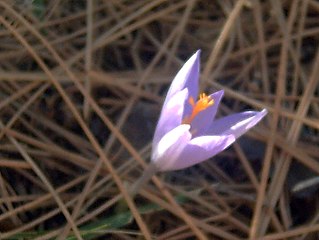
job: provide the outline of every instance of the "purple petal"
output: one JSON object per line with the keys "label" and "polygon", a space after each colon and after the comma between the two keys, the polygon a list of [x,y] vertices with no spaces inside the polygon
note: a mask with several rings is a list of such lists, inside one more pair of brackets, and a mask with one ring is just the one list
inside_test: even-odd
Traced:
{"label": "purple petal", "polygon": [[190,125],[186,124],[182,124],[172,130],[163,136],[156,146],[153,145],[152,156],[151,160],[154,162],[160,172],[161,171],[170,170],[174,165],[178,158],[181,153],[190,140],[191,139],[191,135],[189,131]]}
{"label": "purple petal", "polygon": [[183,90],[178,92],[174,95],[170,97],[170,99],[164,103],[156,129],[154,135],[153,142],[153,146],[157,144],[164,135],[181,124],[183,115],[184,107],[184,103],[185,101],[188,97],[188,89],[186,88]]}
{"label": "purple petal", "polygon": [[193,137],[200,136],[206,133],[209,128],[210,128],[212,124],[218,109],[218,107],[224,93],[223,89],[210,95],[211,98],[214,99],[214,104],[198,114],[194,119],[191,124],[191,131],[194,132]]}
{"label": "purple petal", "polygon": [[235,114],[224,117],[217,120],[213,122],[212,127],[208,130],[207,134],[210,135],[228,135],[232,134],[233,135],[237,138],[239,137],[246,132],[251,128],[257,124],[267,113],[266,109],[263,110],[259,112],[251,111],[249,111]]}
{"label": "purple petal", "polygon": [[203,136],[192,139],[183,149],[183,150],[175,160],[170,162],[170,164],[165,166],[166,168],[160,169],[163,171],[174,170],[178,170],[186,168],[194,165],[206,160],[222,151],[230,145],[235,141],[235,137],[231,135],[226,136]]}
{"label": "purple petal", "polygon": [[165,102],[169,99],[179,91],[183,90],[184,88],[188,88],[189,94],[189,95],[194,97],[195,98],[197,97],[198,91],[199,66],[200,64],[200,50],[198,50],[182,67],[177,74],[172,82],[167,94]]}

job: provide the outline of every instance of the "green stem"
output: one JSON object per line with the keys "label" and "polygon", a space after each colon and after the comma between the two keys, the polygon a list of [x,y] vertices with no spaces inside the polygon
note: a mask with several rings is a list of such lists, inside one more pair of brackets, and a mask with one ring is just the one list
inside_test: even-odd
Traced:
{"label": "green stem", "polygon": [[134,197],[139,190],[144,184],[150,180],[157,171],[158,170],[154,163],[151,162],[148,166],[144,171],[142,175],[132,186],[129,190],[130,195],[131,195],[133,199]]}

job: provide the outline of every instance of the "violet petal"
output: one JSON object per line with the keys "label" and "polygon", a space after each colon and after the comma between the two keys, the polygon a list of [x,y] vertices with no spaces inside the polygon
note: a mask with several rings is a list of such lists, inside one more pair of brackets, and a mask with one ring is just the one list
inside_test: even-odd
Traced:
{"label": "violet petal", "polygon": [[159,120],[157,125],[156,128],[153,139],[153,146],[157,144],[164,135],[168,132],[181,124],[183,115],[184,105],[185,99],[189,98],[188,97],[188,89],[186,88],[183,90],[178,92],[169,99],[167,99],[163,105]]}
{"label": "violet petal", "polygon": [[[182,90],[185,88],[187,88],[189,92],[189,96],[191,96],[195,99],[197,98],[198,90],[199,67],[200,65],[200,50],[198,50],[182,67],[177,74],[173,80],[171,85],[168,91],[165,102],[164,103],[165,105],[166,100],[170,99],[175,93]],[[190,107],[186,105],[186,110],[184,111],[189,112]]]}
{"label": "violet petal", "polygon": [[189,131],[190,125],[186,124],[182,124],[172,130],[163,136],[155,147],[152,151],[152,156],[151,160],[154,162],[160,172],[161,171],[170,170],[171,166],[172,168],[179,157],[179,156],[186,146],[191,139],[191,135]]}
{"label": "violet petal", "polygon": [[237,138],[239,137],[246,132],[251,128],[257,124],[267,113],[267,109],[265,109],[259,112],[254,111],[250,111],[239,113],[233,114],[219,119],[213,122],[213,123],[212,127],[208,130],[207,135],[227,135],[231,134],[235,136]]}
{"label": "violet petal", "polygon": [[223,89],[210,95],[211,98],[214,99],[214,104],[198,114],[194,119],[191,124],[191,131],[194,132],[193,137],[200,136],[204,134],[207,135],[206,133],[209,128],[210,128],[213,122],[218,109],[218,107],[224,93]]}
{"label": "violet petal", "polygon": [[192,139],[190,141],[183,149],[183,151],[178,155],[180,156],[174,160],[176,161],[171,161],[170,164],[165,165],[165,168],[161,169],[165,171],[172,170],[178,170],[186,168],[194,165],[206,160],[222,151],[230,145],[235,141],[235,137],[231,135],[227,136],[203,136]]}

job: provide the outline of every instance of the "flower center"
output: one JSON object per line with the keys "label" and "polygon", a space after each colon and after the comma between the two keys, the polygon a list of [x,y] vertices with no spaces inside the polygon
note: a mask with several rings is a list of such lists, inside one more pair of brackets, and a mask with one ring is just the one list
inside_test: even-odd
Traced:
{"label": "flower center", "polygon": [[184,124],[190,124],[199,112],[200,112],[213,105],[214,103],[214,99],[212,99],[209,95],[208,97],[205,93],[201,93],[199,96],[199,100],[195,103],[194,99],[190,96],[188,100],[189,104],[192,106],[192,111],[191,115],[184,118],[182,122]]}

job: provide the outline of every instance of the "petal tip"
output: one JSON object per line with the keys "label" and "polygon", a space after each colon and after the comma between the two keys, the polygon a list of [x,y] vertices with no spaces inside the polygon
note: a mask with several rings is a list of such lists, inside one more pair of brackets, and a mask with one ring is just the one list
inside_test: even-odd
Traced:
{"label": "petal tip", "polygon": [[214,93],[217,94],[222,97],[224,94],[224,90],[220,90]]}
{"label": "petal tip", "polygon": [[263,110],[259,112],[259,113],[261,117],[262,118],[267,115],[268,111],[267,109],[263,109]]}
{"label": "petal tip", "polygon": [[221,92],[221,94],[224,94],[224,90],[223,89],[218,92]]}
{"label": "petal tip", "polygon": [[194,63],[191,65],[196,65],[194,64],[198,65],[199,68],[200,57],[201,55],[201,51],[200,49],[198,50],[191,56],[189,60],[192,60],[190,61]]}
{"label": "petal tip", "polygon": [[199,58],[201,54],[201,49],[198,49],[195,53],[194,55],[197,55],[195,56]]}
{"label": "petal tip", "polygon": [[199,66],[200,60],[201,51],[200,49],[198,50],[189,58],[187,62],[190,62],[191,63],[190,66],[198,65],[197,66],[199,70]]}

